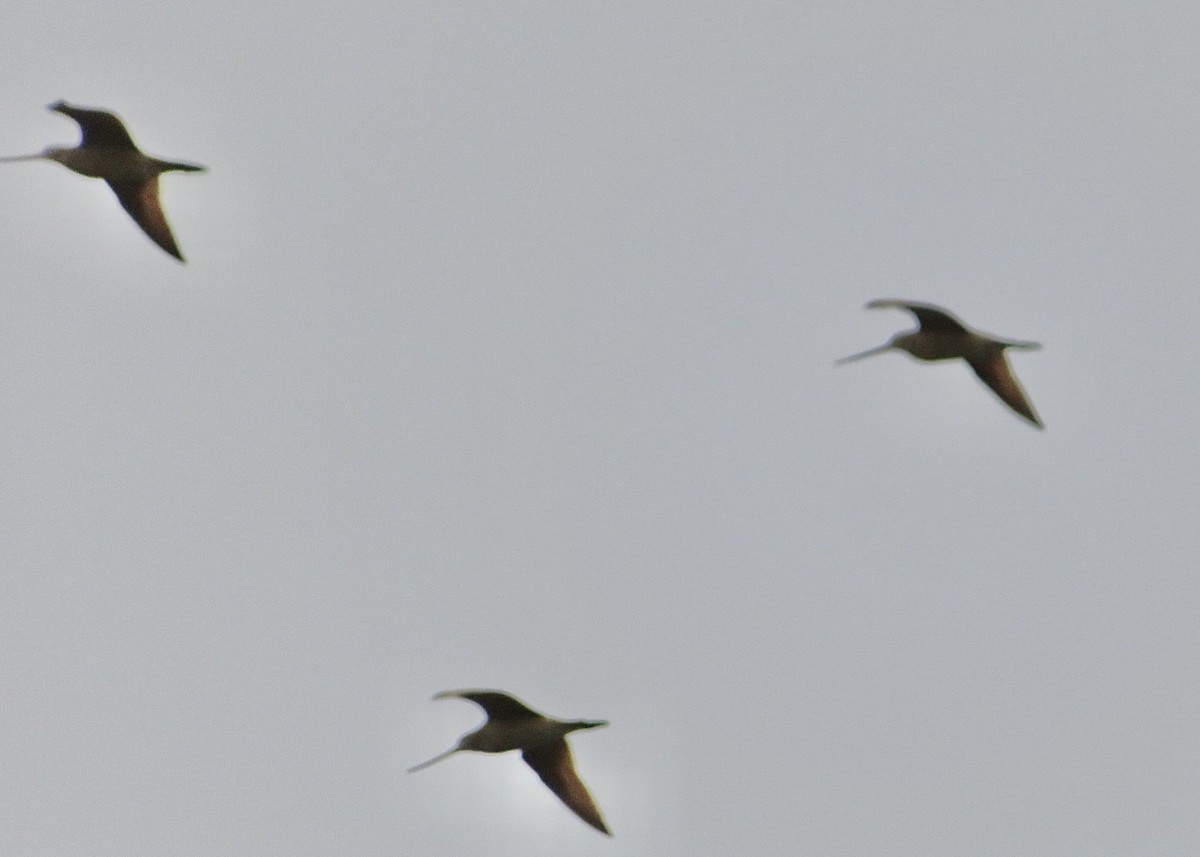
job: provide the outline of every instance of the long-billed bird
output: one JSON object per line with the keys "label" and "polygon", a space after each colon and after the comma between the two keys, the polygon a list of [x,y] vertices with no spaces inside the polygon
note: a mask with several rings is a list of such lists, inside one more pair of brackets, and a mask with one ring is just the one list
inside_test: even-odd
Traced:
{"label": "long-billed bird", "polygon": [[919,324],[918,329],[895,335],[887,344],[835,361],[840,364],[891,350],[902,350],[920,360],[931,361],[960,358],[966,361],[978,377],[1011,409],[1040,429],[1043,425],[1013,373],[1004,353],[1005,349],[1034,350],[1040,348],[1040,343],[1003,340],[971,330],[946,310],[932,305],[895,299],[880,299],[868,302],[865,308],[897,308],[912,312]]}
{"label": "long-billed bird", "polygon": [[419,765],[410,768],[409,772],[421,770],[457,752],[468,750],[489,753],[498,753],[520,749],[524,760],[564,804],[588,824],[607,835],[611,835],[595,803],[575,771],[565,736],[572,731],[606,726],[608,721],[560,721],[536,712],[509,694],[491,690],[460,690],[437,693],[432,699],[457,697],[473,701],[485,710],[488,720],[478,729],[461,737],[456,746]]}
{"label": "long-billed bird", "polygon": [[104,179],[112,189],[123,207],[151,240],[176,259],[184,261],[161,206],[159,197],[158,176],[167,171],[199,172],[206,168],[194,164],[166,161],[149,156],[139,150],[122,122],[115,114],[105,111],[75,107],[61,100],[49,105],[49,109],[69,117],[78,123],[82,132],[82,142],[74,148],[50,146],[38,154],[0,158],[0,162],[43,159],[55,161],[82,175]]}

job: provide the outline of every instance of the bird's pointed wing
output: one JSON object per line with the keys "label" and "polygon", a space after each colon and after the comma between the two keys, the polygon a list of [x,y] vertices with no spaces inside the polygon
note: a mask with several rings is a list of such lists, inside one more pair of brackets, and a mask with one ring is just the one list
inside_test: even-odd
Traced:
{"label": "bird's pointed wing", "polygon": [[459,690],[457,691],[446,691],[436,694],[434,699],[457,697],[469,700],[483,708],[490,720],[507,720],[527,718],[539,718],[543,716],[512,696],[503,692],[487,690]]}
{"label": "bird's pointed wing", "polygon": [[572,757],[566,741],[561,738],[556,741],[522,751],[522,757],[562,802],[588,824],[607,835],[611,835],[595,803],[575,771]]}
{"label": "bird's pointed wing", "polygon": [[974,372],[998,397],[1017,413],[1039,428],[1044,427],[1012,371],[1003,350],[985,360],[969,361]]}
{"label": "bird's pointed wing", "polygon": [[934,332],[969,332],[968,328],[948,311],[934,305],[895,299],[880,299],[871,301],[866,304],[866,308],[896,308],[908,311],[915,316],[922,330]]}
{"label": "bird's pointed wing", "polygon": [[157,177],[140,182],[108,182],[121,204],[133,219],[152,240],[166,252],[182,262],[184,259],[174,238],[160,204]]}
{"label": "bird's pointed wing", "polygon": [[79,108],[60,101],[50,105],[50,109],[69,117],[78,123],[82,132],[82,146],[90,146],[120,148],[138,150],[120,119],[114,114],[104,111]]}

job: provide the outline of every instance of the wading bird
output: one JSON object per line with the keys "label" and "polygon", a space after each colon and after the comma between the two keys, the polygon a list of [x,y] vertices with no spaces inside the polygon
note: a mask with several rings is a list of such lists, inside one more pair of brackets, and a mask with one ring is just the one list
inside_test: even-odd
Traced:
{"label": "wading bird", "polygon": [[840,364],[892,350],[903,350],[919,360],[932,361],[961,358],[967,362],[978,377],[1004,402],[1018,414],[1039,428],[1044,427],[1012,371],[1004,353],[1005,349],[1035,350],[1041,347],[1039,343],[1002,340],[971,330],[945,310],[932,305],[893,299],[881,299],[868,302],[865,308],[898,308],[911,312],[920,324],[917,330],[897,334],[887,344],[835,361]]}
{"label": "wading bird", "polygon": [[112,189],[123,207],[146,234],[165,251],[180,261],[184,261],[161,207],[159,198],[158,177],[161,173],[174,170],[191,172],[204,171],[204,167],[192,164],[166,161],[149,156],[140,151],[119,118],[110,112],[74,107],[61,100],[49,105],[49,109],[69,117],[78,123],[82,132],[81,144],[73,148],[50,146],[39,154],[0,158],[0,161],[53,160],[82,175],[104,179]]}
{"label": "wading bird", "polygon": [[410,773],[427,767],[457,752],[467,750],[490,753],[498,753],[520,749],[524,760],[563,803],[588,824],[607,835],[611,835],[596,805],[575,770],[565,736],[572,731],[606,726],[608,721],[560,721],[534,711],[512,696],[498,691],[480,690],[461,690],[438,693],[433,699],[457,697],[475,702],[486,712],[487,720],[479,729],[463,736],[456,746],[419,765],[409,769]]}

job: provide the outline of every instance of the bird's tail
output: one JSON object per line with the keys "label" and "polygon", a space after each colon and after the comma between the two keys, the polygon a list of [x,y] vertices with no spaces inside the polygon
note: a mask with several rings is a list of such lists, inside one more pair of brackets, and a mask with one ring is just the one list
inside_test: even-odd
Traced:
{"label": "bird's tail", "polygon": [[1027,341],[1002,341],[1003,347],[1021,350],[1039,350],[1042,346],[1040,343]]}
{"label": "bird's tail", "polygon": [[162,172],[171,171],[178,171],[195,172],[206,171],[207,168],[203,166],[181,162],[169,162],[156,159],[158,165]]}
{"label": "bird's tail", "polygon": [[600,720],[598,721],[573,721],[570,725],[576,730],[596,728],[608,726],[608,721]]}

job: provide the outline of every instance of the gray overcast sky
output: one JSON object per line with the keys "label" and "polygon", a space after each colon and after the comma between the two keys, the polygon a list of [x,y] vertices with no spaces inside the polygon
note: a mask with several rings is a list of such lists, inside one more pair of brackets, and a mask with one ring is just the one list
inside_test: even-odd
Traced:
{"label": "gray overcast sky", "polygon": [[[0,316],[0,651],[0,852],[25,857],[208,855],[669,855],[796,854],[894,857],[1180,855],[1200,852],[1199,364],[1200,360],[1200,10],[1193,3],[276,3],[95,0],[20,4],[3,15],[0,155],[76,141],[74,124],[44,109],[55,98],[118,111],[145,151],[211,168],[162,178],[163,200],[189,264],[179,266],[139,233],[104,186],[49,163],[3,165]],[[480,719],[469,702],[428,700],[435,691],[499,687],[552,715],[610,719],[611,727],[573,737],[577,763],[616,835],[603,838],[562,808],[515,756],[461,755],[411,777],[402,770],[446,748]],[[939,302],[984,331],[1046,345],[1011,360],[1048,428],[1040,433],[1009,412],[961,365],[921,365],[898,353],[835,369],[832,361],[911,326],[903,312],[861,310],[875,296]]]}

